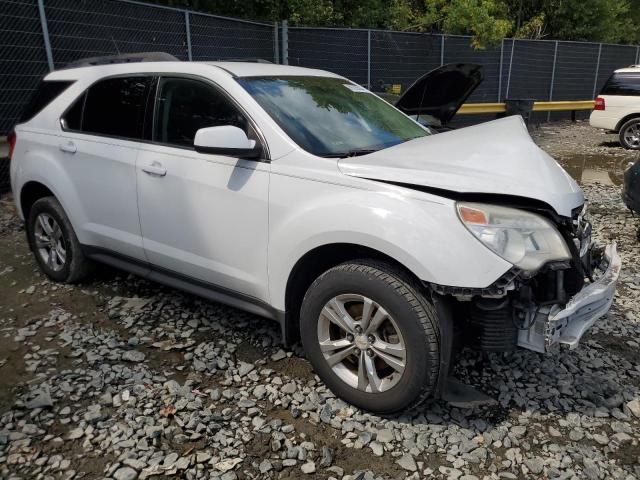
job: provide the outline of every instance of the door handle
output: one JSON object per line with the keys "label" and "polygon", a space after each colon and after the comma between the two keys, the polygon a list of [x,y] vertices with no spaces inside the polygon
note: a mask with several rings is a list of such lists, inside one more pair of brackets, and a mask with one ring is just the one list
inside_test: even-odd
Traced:
{"label": "door handle", "polygon": [[76,144],[72,141],[70,140],[60,144],[59,147],[61,151],[69,153],[76,153],[77,149]]}
{"label": "door handle", "polygon": [[151,165],[147,165],[141,168],[143,172],[153,176],[157,176],[161,177],[165,176],[167,172],[166,168],[162,166],[163,165],[158,162],[154,161]]}

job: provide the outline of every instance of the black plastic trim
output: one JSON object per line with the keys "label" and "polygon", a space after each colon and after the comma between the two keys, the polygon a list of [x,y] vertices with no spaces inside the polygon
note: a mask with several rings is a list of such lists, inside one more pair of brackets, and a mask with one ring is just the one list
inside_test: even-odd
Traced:
{"label": "black plastic trim", "polygon": [[217,155],[228,156],[241,159],[253,160],[260,159],[262,152],[262,148],[259,143],[253,148],[231,148],[211,147],[207,147],[195,145],[194,146],[195,151],[199,153],[212,154]]}
{"label": "black plastic trim", "polygon": [[285,312],[278,310],[260,299],[223,287],[207,282],[124,255],[99,247],[87,245],[81,245],[82,251],[88,258],[129,272],[147,279],[217,302],[227,305],[267,318],[278,321],[284,336],[285,318]]}

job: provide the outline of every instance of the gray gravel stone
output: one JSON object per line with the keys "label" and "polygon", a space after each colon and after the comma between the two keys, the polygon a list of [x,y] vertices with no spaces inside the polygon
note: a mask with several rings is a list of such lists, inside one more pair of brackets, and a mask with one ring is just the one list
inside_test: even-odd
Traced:
{"label": "gray gravel stone", "polygon": [[411,454],[405,454],[395,462],[402,468],[409,471],[413,472],[417,471],[417,466],[413,457]]}
{"label": "gray gravel stone", "polygon": [[135,350],[128,350],[130,351],[126,351],[122,354],[122,358],[124,361],[133,362],[143,362],[145,359],[145,354],[142,352]]}
{"label": "gray gravel stone", "polygon": [[304,464],[301,467],[302,472],[306,474],[312,474],[316,472],[316,466],[314,462],[308,462]]}
{"label": "gray gravel stone", "polygon": [[117,480],[134,480],[138,477],[138,473],[133,468],[127,467],[122,467],[115,471],[113,476]]}

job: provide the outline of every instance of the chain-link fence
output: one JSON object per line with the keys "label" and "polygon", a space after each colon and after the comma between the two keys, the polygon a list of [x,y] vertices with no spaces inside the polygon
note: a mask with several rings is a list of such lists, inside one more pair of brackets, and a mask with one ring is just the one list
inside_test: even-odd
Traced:
{"label": "chain-link fence", "polygon": [[[436,35],[366,29],[288,27],[286,21],[277,25],[222,17],[175,8],[146,4],[131,0],[0,0],[0,136],[6,135],[18,119],[22,109],[42,76],[51,70],[83,57],[146,51],[164,51],[182,60],[202,61],[207,60],[252,58],[334,71],[376,91],[391,89],[403,91],[417,78],[426,72],[446,63],[476,63],[484,66],[485,80],[470,98],[469,102],[497,102],[508,99],[559,100],[587,100],[595,96],[614,69],[639,62],[640,47],[593,43],[504,39],[499,45],[480,50],[472,48],[470,37]],[[567,118],[567,112],[537,113],[532,120],[543,121]],[[0,190],[7,177],[7,162],[0,161]],[[457,121],[466,123],[486,120],[486,116],[467,116]]]}

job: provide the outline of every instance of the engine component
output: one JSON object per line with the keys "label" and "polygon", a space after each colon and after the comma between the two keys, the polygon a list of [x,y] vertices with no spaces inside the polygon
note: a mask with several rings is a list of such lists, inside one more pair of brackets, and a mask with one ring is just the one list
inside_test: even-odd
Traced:
{"label": "engine component", "polygon": [[497,352],[502,352],[514,350],[517,346],[518,330],[514,322],[513,315],[514,313],[509,296],[501,299],[479,298],[475,297],[472,303],[470,314],[470,320],[472,340],[471,344],[476,347],[484,351]]}

